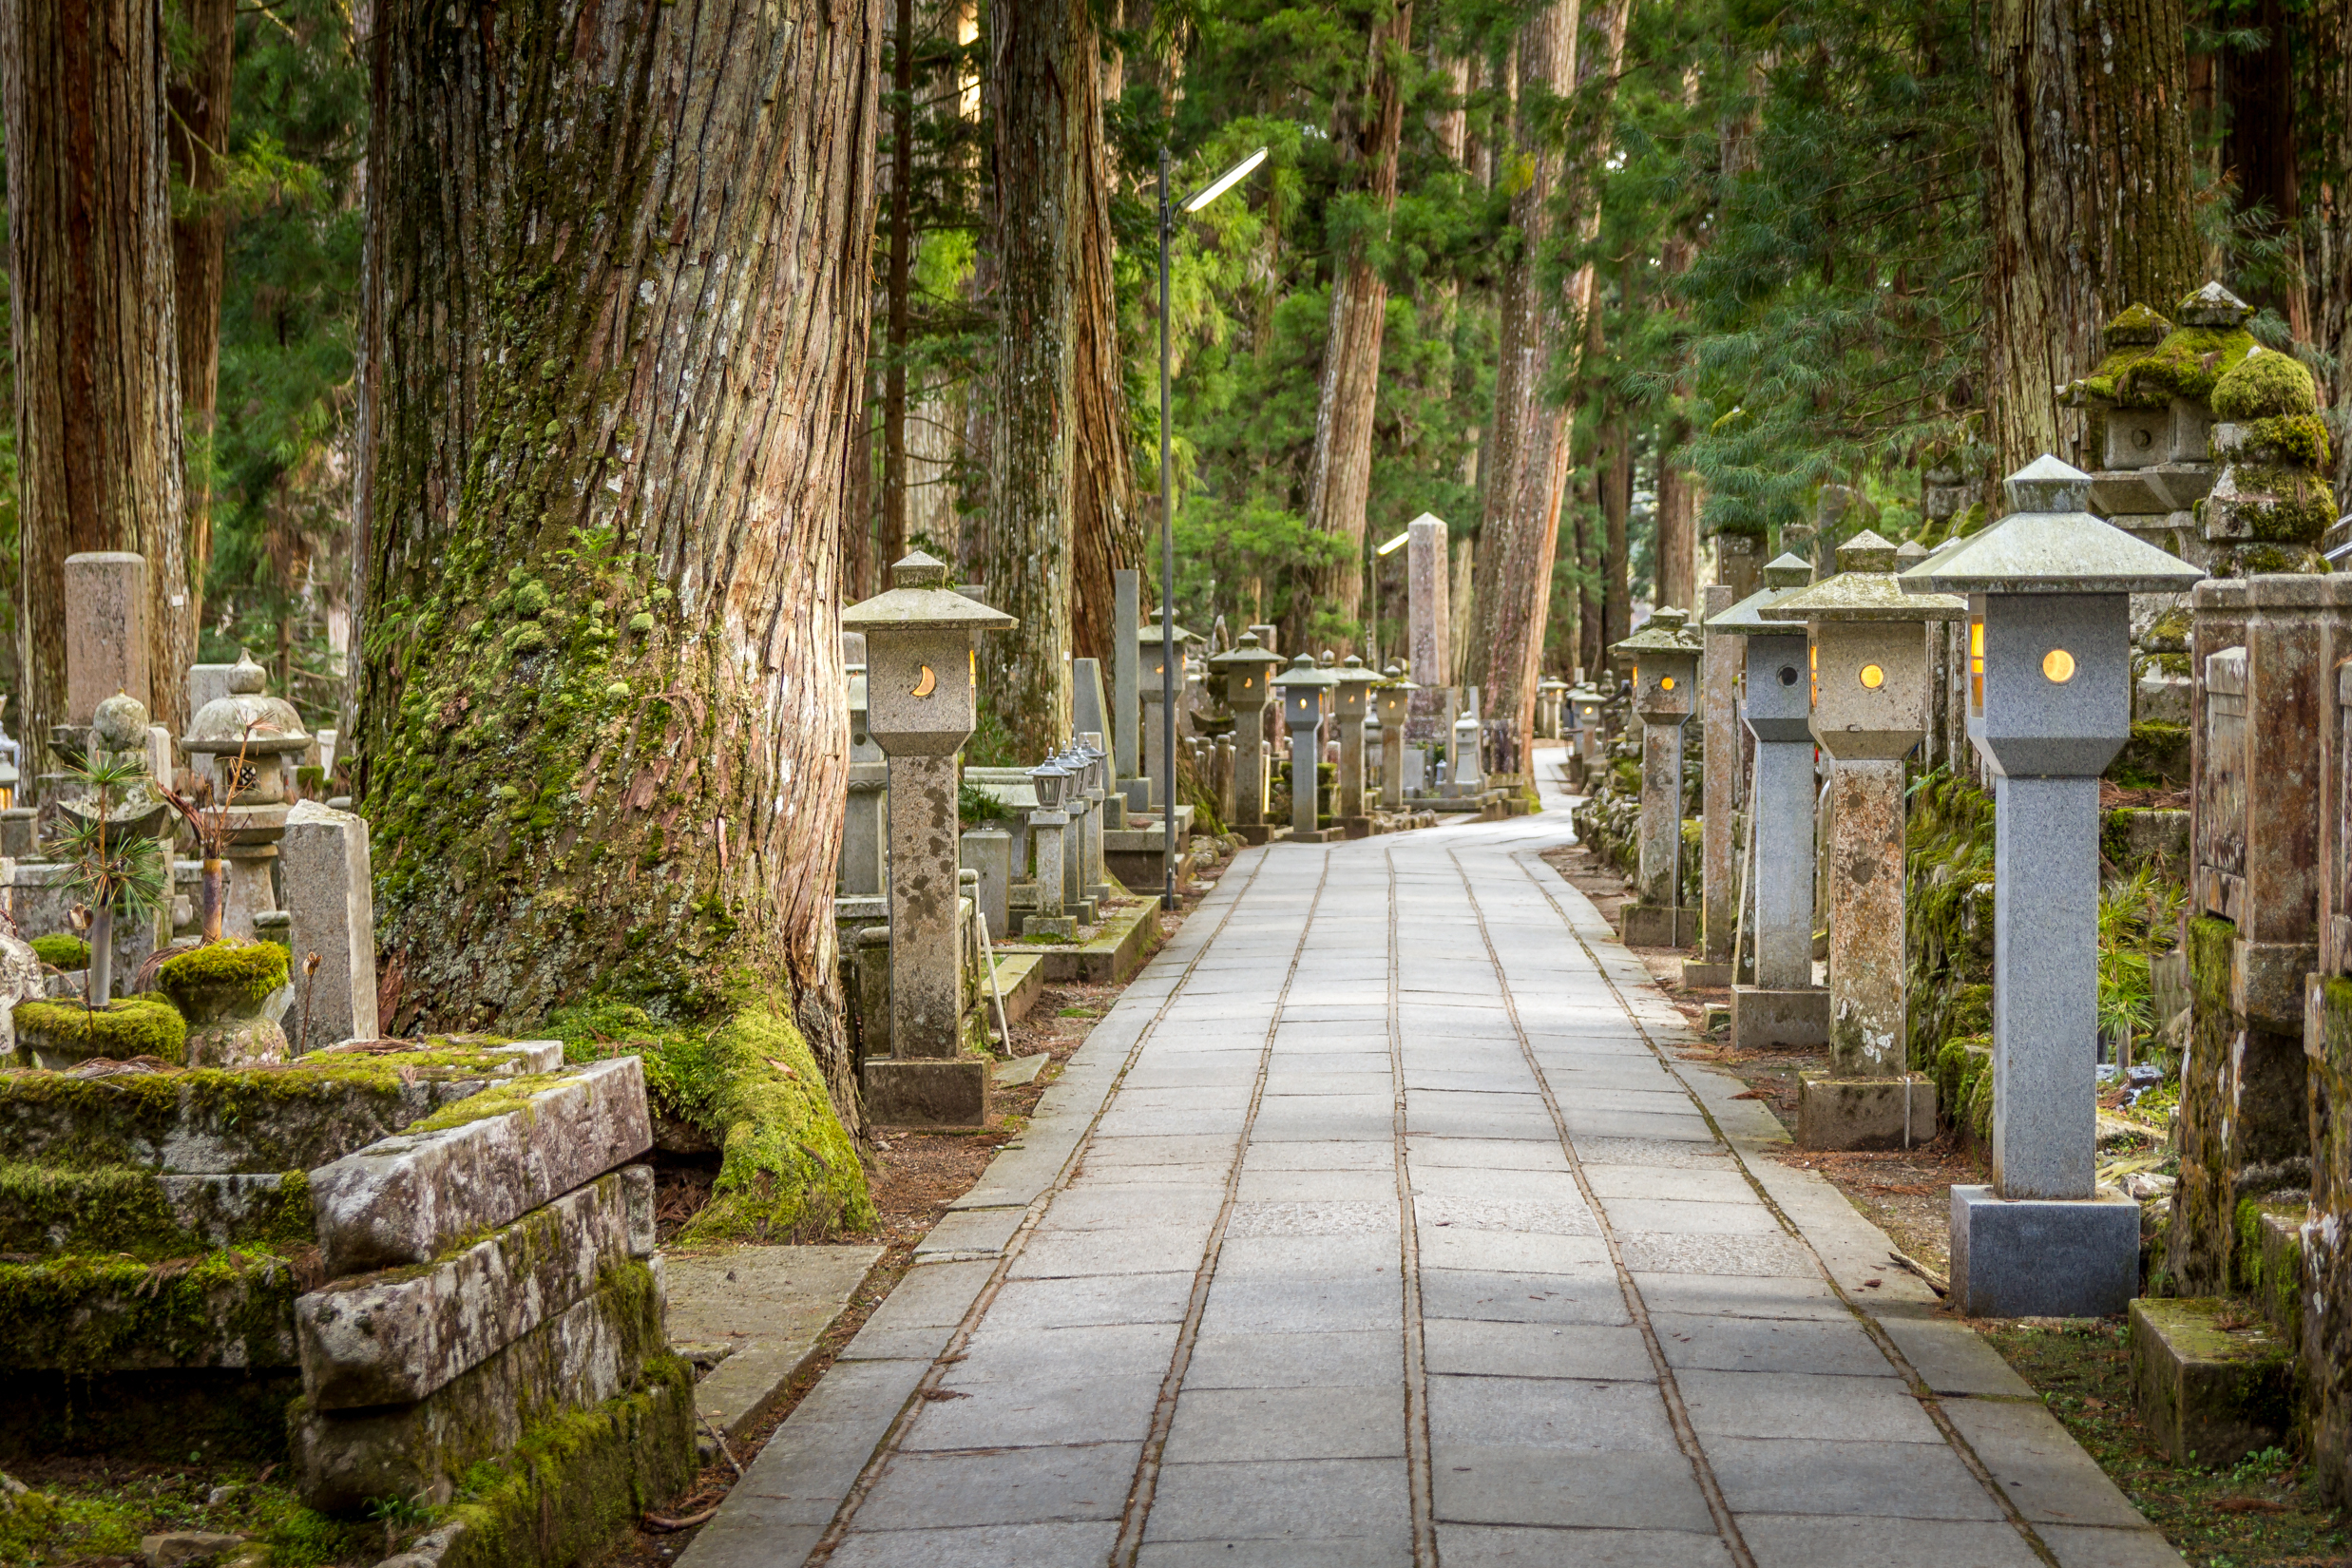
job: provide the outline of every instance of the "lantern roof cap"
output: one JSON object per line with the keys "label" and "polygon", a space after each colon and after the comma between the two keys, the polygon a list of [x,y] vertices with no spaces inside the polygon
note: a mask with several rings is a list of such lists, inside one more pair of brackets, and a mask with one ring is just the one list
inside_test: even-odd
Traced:
{"label": "lantern roof cap", "polygon": [[2005,482],[2012,511],[1989,526],[1940,551],[1902,575],[1903,587],[1913,594],[1963,594],[2181,592],[2208,575],[2204,570],[2083,510],[2090,477],[2046,453]]}
{"label": "lantern roof cap", "polygon": [[1763,587],[1703,621],[1702,630],[1709,635],[1731,636],[1788,634],[1793,628],[1761,619],[1761,610],[1808,586],[1812,577],[1811,564],[1794,553],[1786,553],[1766,564],[1762,570]]}
{"label": "lantern roof cap", "polygon": [[840,624],[851,629],[950,630],[983,631],[1010,629],[1020,624],[1017,619],[958,593],[947,585],[948,571],[946,564],[923,552],[913,551],[890,567],[892,587],[841,612]]}
{"label": "lantern roof cap", "polygon": [[1423,689],[1420,684],[1411,679],[1407,671],[1393,660],[1386,667],[1383,675],[1383,687],[1409,692]]}
{"label": "lantern roof cap", "polygon": [[1896,546],[1867,529],[1838,547],[1839,573],[1758,608],[1759,619],[1768,622],[1963,620],[1968,610],[1963,601],[1941,594],[1907,594],[1894,572],[1898,563]]}
{"label": "lantern roof cap", "polygon": [[1332,687],[1339,683],[1337,673],[1318,667],[1313,655],[1301,653],[1295,657],[1288,669],[1272,680],[1271,684],[1285,687]]}
{"label": "lantern roof cap", "polygon": [[1701,650],[1694,632],[1685,627],[1686,613],[1678,607],[1665,606],[1654,611],[1642,627],[1612,646],[1611,654],[1628,654],[1637,659],[1644,654],[1678,654],[1695,657]]}
{"label": "lantern roof cap", "polygon": [[1560,691],[1568,689],[1568,683],[1560,679],[1557,676],[1547,675],[1539,683],[1539,691]]}
{"label": "lantern roof cap", "polygon": [[1283,662],[1280,656],[1261,646],[1256,632],[1245,630],[1233,648],[1210,657],[1208,662],[1213,665],[1229,667],[1246,665],[1279,665]]}
{"label": "lantern roof cap", "polygon": [[[1143,644],[1158,644],[1161,641],[1161,628],[1156,616],[1138,628],[1138,642]],[[1195,642],[1201,641],[1197,636],[1180,625],[1173,625],[1173,635],[1177,643]]]}
{"label": "lantern roof cap", "polygon": [[1350,654],[1333,673],[1334,679],[1338,683],[1351,685],[1379,683],[1382,679],[1380,673],[1366,666],[1360,657]]}

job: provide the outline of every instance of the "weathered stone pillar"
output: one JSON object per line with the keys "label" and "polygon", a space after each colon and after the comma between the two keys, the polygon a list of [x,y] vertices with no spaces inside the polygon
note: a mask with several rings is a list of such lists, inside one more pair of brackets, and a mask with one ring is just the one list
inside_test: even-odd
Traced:
{"label": "weathered stone pillar", "polygon": [[1409,676],[1418,687],[1407,705],[1406,744],[1419,748],[1443,747],[1451,755],[1457,701],[1451,664],[1450,562],[1447,525],[1426,512],[1408,525],[1407,565],[1408,627],[1407,645]]}
{"label": "weathered stone pillar", "polygon": [[1645,719],[1639,807],[1636,900],[1623,908],[1623,938],[1629,946],[1680,947],[1695,935],[1696,921],[1681,903],[1680,868],[1682,834],[1682,728],[1696,705],[1700,647],[1694,636],[1686,632],[1684,611],[1672,606],[1656,609],[1640,631],[1616,644],[1612,650],[1622,665],[1634,671],[1635,703]]}
{"label": "weathered stone pillar", "polygon": [[1139,728],[1139,655],[1138,637],[1140,630],[1139,576],[1134,569],[1114,570],[1113,693],[1112,744],[1119,782],[1134,810],[1149,809],[1149,786],[1139,793],[1128,787],[1131,781],[1140,776]]}
{"label": "weathered stone pillar", "polygon": [[1337,681],[1333,672],[1318,668],[1312,657],[1302,653],[1272,684],[1282,692],[1285,717],[1291,743],[1291,841],[1305,843],[1322,843],[1345,835],[1342,826],[1327,831],[1320,827],[1317,802],[1325,702]]}
{"label": "weathered stone pillar", "polygon": [[[1683,965],[1684,988],[1721,987],[1731,985],[1738,910],[1734,825],[1738,809],[1740,756],[1737,690],[1746,641],[1736,636],[1711,638],[1701,673],[1700,695],[1703,728],[1702,885],[1702,958]],[[1733,602],[1730,586],[1718,583],[1701,588],[1702,622],[1728,610]]]}
{"label": "weathered stone pillar", "polygon": [[994,827],[965,831],[960,840],[960,864],[964,869],[978,872],[977,905],[992,943],[1011,937],[1009,899],[1011,881],[1012,836],[1008,832]]}
{"label": "weathered stone pillar", "polygon": [[[291,1052],[297,1055],[348,1039],[373,1039],[379,1034],[372,901],[372,872],[368,823],[357,815],[305,800],[289,810],[280,848],[296,998],[285,1017]],[[306,979],[301,968],[311,952],[319,955],[319,969]]]}
{"label": "weathered stone pillar", "polygon": [[65,719],[69,726],[86,727],[92,722],[98,704],[121,691],[152,709],[146,625],[148,564],[143,554],[110,551],[71,554],[64,562],[67,685]]}
{"label": "weathered stone pillar", "polygon": [[1282,661],[1261,643],[1256,627],[1245,632],[1232,650],[1213,657],[1212,661],[1225,671],[1229,706],[1233,716],[1233,815],[1230,825],[1251,843],[1266,843],[1269,831],[1266,815],[1269,758],[1266,745],[1267,709],[1274,695],[1271,680]]}
{"label": "weathered stone pillar", "polygon": [[1338,683],[1331,691],[1340,744],[1335,814],[1349,837],[1369,836],[1371,823],[1366,808],[1365,790],[1367,764],[1365,730],[1372,688],[1381,681],[1378,673],[1365,667],[1361,659],[1350,654],[1334,673]]}
{"label": "weathered stone pillar", "polygon": [[1392,662],[1385,669],[1383,682],[1372,697],[1381,719],[1382,772],[1381,800],[1384,811],[1402,812],[1406,779],[1406,735],[1412,693],[1417,689],[1398,664]]}
{"label": "weathered stone pillar", "polygon": [[[886,863],[888,767],[886,758],[868,732],[867,677],[863,663],[851,667],[850,679],[851,755],[837,885],[841,896],[876,898],[888,892]],[[859,638],[859,653],[863,657],[863,638]]]}

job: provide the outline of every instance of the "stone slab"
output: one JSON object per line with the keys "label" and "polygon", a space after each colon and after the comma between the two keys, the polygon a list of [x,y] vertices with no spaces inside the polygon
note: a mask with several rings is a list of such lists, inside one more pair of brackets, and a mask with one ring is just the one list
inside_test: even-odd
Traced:
{"label": "stone slab", "polygon": [[632,1056],[597,1062],[541,1085],[526,1080],[503,1089],[490,1113],[456,1125],[390,1137],[313,1172],[310,1179],[318,1219],[319,1240],[331,1275],[430,1261],[451,1239],[487,1227],[504,1225],[646,1152],[653,1136],[641,1060]]}
{"label": "stone slab", "polygon": [[2120,1315],[2138,1290],[2140,1213],[2137,1203],[2122,1197],[2083,1200],[2002,1200],[1986,1185],[1955,1185],[1951,1190],[1951,1303],[1965,1315],[2085,1317]]}
{"label": "stone slab", "polygon": [[1681,987],[1686,990],[1725,988],[1732,985],[1735,966],[1728,961],[1719,963],[1687,959],[1681,968]]}
{"label": "stone slab", "polygon": [[724,1357],[696,1386],[697,1411],[734,1442],[748,1436],[812,1356],[886,1250],[877,1246],[747,1246],[702,1253],[670,1254],[666,1259],[669,1292],[668,1333],[673,1343],[699,1353],[724,1350]]}
{"label": "stone slab", "polygon": [[1629,947],[1686,948],[1697,940],[1701,912],[1698,908],[1630,904],[1621,908],[1621,940]]}
{"label": "stone slab", "polygon": [[548,1203],[421,1273],[406,1270],[337,1280],[296,1302],[306,1396],[313,1409],[331,1410],[419,1401],[591,1292],[607,1259],[649,1255],[655,1247],[654,1179],[650,1166],[630,1166]]}
{"label": "stone slab", "polygon": [[947,1060],[868,1060],[861,1069],[863,1098],[868,1119],[881,1125],[980,1126],[985,1122],[990,1062],[973,1056]]}
{"label": "stone slab", "polygon": [[1751,986],[1733,986],[1731,1006],[1731,1042],[1735,1049],[1791,1048],[1817,1048],[1827,1045],[1829,1027],[1829,994],[1826,987],[1776,990]]}
{"label": "stone slab", "polygon": [[993,1069],[993,1080],[998,1086],[1011,1087],[1024,1085],[1034,1080],[1042,1070],[1052,1061],[1050,1053],[1040,1052],[1010,1059]]}
{"label": "stone slab", "polygon": [[1830,1150],[1902,1150],[1931,1141],[1938,1134],[1936,1085],[1921,1073],[1891,1079],[1833,1079],[1824,1074],[1807,1073],[1801,1077],[1797,1141],[1804,1148]]}
{"label": "stone slab", "polygon": [[1105,914],[1097,936],[1084,943],[1036,948],[1045,982],[1072,982],[1090,985],[1118,984],[1137,973],[1160,943],[1157,899],[1146,899],[1115,907]]}
{"label": "stone slab", "polygon": [[999,950],[994,957],[995,982],[1008,1023],[1018,1023],[1026,1018],[1042,995],[1045,978],[1042,955],[1033,952]]}
{"label": "stone slab", "polygon": [[2132,1371],[2139,1416],[2151,1441],[2179,1463],[2209,1468],[2229,1466],[2248,1453],[2286,1444],[2295,1412],[2295,1359],[2290,1348],[2266,1323],[2250,1320],[2241,1305],[2216,1298],[2132,1299],[2129,1308]]}

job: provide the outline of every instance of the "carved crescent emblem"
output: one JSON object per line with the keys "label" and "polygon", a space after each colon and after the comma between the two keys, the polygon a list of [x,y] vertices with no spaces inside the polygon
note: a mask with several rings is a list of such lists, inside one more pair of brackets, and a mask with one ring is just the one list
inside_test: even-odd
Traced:
{"label": "carved crescent emblem", "polygon": [[909,695],[918,698],[927,697],[932,694],[936,684],[935,673],[929,665],[926,664],[921,666],[921,677]]}

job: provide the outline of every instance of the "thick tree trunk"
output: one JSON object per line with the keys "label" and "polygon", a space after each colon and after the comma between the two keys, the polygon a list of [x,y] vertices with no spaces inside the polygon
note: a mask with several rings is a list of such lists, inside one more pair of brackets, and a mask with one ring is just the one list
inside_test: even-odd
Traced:
{"label": "thick tree trunk", "polygon": [[[2313,42],[2305,63],[2308,102],[2331,105],[2312,141],[2314,196],[2308,251],[2314,343],[2333,357],[2332,403],[2340,417],[2338,431],[2352,432],[2352,0],[2324,0],[2315,6],[2308,33]],[[2339,501],[2352,501],[2352,438],[2335,440],[2335,484]]]}
{"label": "thick tree trunk", "polygon": [[[554,0],[480,11],[402,0],[375,10],[361,420],[367,584],[354,782],[374,839],[379,942],[398,972],[401,1018],[453,1027],[522,1026],[563,1004],[607,997],[641,1004],[659,1019],[723,1022],[748,1072],[797,1025],[851,1126],[856,1104],[840,1016],[832,898],[849,738],[837,625],[843,491],[868,356],[879,4]],[[791,1175],[800,1154],[754,1148],[763,1176]],[[843,1152],[798,1171],[797,1180],[840,1182]]]}
{"label": "thick tree trunk", "polygon": [[[1352,637],[1363,612],[1363,564],[1372,442],[1387,297],[1386,281],[1373,264],[1374,238],[1359,231],[1343,237],[1334,256],[1327,343],[1321,371],[1314,438],[1309,465],[1307,520],[1310,529],[1346,541],[1346,550],[1310,573],[1311,602],[1298,618],[1304,626],[1319,622],[1335,638]],[[1403,70],[1409,46],[1413,6],[1406,0],[1377,18],[1369,33],[1365,112],[1349,115],[1339,139],[1344,161],[1360,166],[1363,193],[1384,225],[1395,208],[1404,101]]]}
{"label": "thick tree trunk", "polygon": [[1629,563],[1629,530],[1633,472],[1631,433],[1624,411],[1613,408],[1604,427],[1603,448],[1599,457],[1599,495],[1604,535],[1601,569],[1601,642],[1603,657],[1632,631]]}
{"label": "thick tree trunk", "polygon": [[1096,91],[1084,94],[1083,147],[1078,161],[1083,182],[1080,215],[1083,226],[1075,249],[1072,390],[1076,410],[1072,483],[1074,564],[1070,614],[1074,656],[1108,660],[1113,658],[1113,571],[1140,566],[1149,557],[1150,521],[1138,505],[1123,356],[1119,339],[1111,207],[1111,169],[1102,111],[1102,100],[1114,92],[1107,68]]}
{"label": "thick tree trunk", "polygon": [[5,98],[11,325],[15,358],[20,559],[18,632],[24,678],[20,723],[29,776],[42,770],[49,727],[66,721],[64,559],[86,551],[135,551],[148,558],[148,692],[140,693],[156,722],[185,730],[184,668],[194,656],[194,623],[185,545],[174,278],[165,140],[166,54],[156,0],[92,0],[77,4],[10,0],[0,3],[0,95]]}
{"label": "thick tree trunk", "polygon": [[[2304,286],[2299,119],[2292,48],[2294,30],[2285,0],[2258,0],[2231,15],[2231,26],[2259,28],[2264,37],[2260,48],[2228,49],[2223,56],[2223,89],[2228,122],[2221,151],[2224,177],[2235,187],[2235,202],[2242,212],[2260,215],[2253,231],[2283,250],[2280,258],[2261,269],[2247,290],[2251,302],[2275,308],[2298,341],[2308,340],[2312,325]],[[2345,105],[2336,104],[2334,114],[2347,113]]]}
{"label": "thick tree trunk", "polygon": [[1696,477],[1677,465],[1676,449],[1688,433],[1687,422],[1672,418],[1658,433],[1656,488],[1656,603],[1696,611]]}
{"label": "thick tree trunk", "polygon": [[1996,0],[1990,17],[1993,119],[1988,191],[1993,243],[1988,264],[1987,378],[1991,438],[2004,473],[2047,451],[2081,465],[2079,421],[2062,420],[2055,391],[2096,363],[2103,322],[2135,301],[2168,314],[2199,278],[2201,256],[2192,212],[2184,0]]}
{"label": "thick tree trunk", "polygon": [[982,697],[1006,760],[1034,764],[1066,739],[1075,531],[1072,500],[1077,255],[1087,222],[1086,122],[1097,113],[1097,37],[1088,0],[1043,0],[990,11],[990,45],[994,133],[998,335],[985,580],[992,605],[1019,619],[1019,628],[989,638],[983,650]]}
{"label": "thick tree trunk", "polygon": [[[1584,103],[1596,118],[1578,122],[1568,136],[1523,124],[1519,144],[1525,182],[1512,199],[1512,220],[1520,240],[1503,282],[1491,466],[1486,475],[1478,589],[1479,627],[1476,642],[1489,743],[1502,771],[1515,771],[1532,744],[1535,698],[1551,594],[1560,505],[1569,468],[1572,411],[1545,393],[1556,357],[1576,355],[1591,308],[1594,281],[1590,264],[1578,269],[1563,290],[1545,281],[1557,266],[1555,212],[1564,208],[1575,215],[1569,236],[1587,241],[1598,226],[1597,174],[1606,154],[1605,118],[1621,58],[1629,0],[1605,0],[1591,17],[1580,17],[1578,0],[1557,0],[1529,18],[1517,38],[1520,114],[1539,117],[1547,98],[1570,93],[1578,83],[1578,32],[1589,28],[1595,48],[1586,71],[1605,84]],[[1572,166],[1558,149],[1563,143],[1578,149]]]}
{"label": "thick tree trunk", "polygon": [[891,40],[893,101],[891,105],[892,153],[889,175],[889,244],[887,279],[887,354],[883,398],[884,444],[878,552],[886,569],[908,552],[909,508],[907,423],[908,408],[908,353],[913,239],[910,209],[912,174],[913,100],[913,0],[895,0]]}
{"label": "thick tree trunk", "polygon": [[220,331],[227,215],[221,201],[221,161],[227,150],[234,66],[236,0],[178,0],[189,32],[187,68],[169,82],[167,141],[173,176],[184,190],[172,224],[178,372],[181,389],[185,467],[184,491],[188,614],[191,628],[201,624],[203,590],[212,550],[212,442],[216,420]]}
{"label": "thick tree trunk", "polygon": [[1602,605],[1599,570],[1606,532],[1598,513],[1599,496],[1597,468],[1589,464],[1579,474],[1577,484],[1576,558],[1579,567],[1578,658],[1589,679],[1597,683],[1607,655],[1602,641]]}

